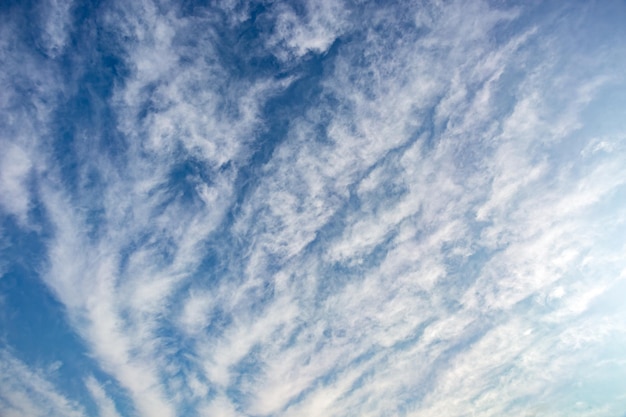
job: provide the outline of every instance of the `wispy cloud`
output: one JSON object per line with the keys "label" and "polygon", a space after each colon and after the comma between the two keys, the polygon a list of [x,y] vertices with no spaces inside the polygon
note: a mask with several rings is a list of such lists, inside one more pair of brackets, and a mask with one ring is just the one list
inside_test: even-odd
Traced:
{"label": "wispy cloud", "polygon": [[74,5],[72,1],[47,0],[40,3],[38,8],[41,31],[39,42],[42,48],[49,57],[56,58],[63,54],[66,47],[72,26],[72,13]]}
{"label": "wispy cloud", "polygon": [[267,45],[278,58],[285,61],[302,58],[307,53],[325,53],[334,41],[349,30],[354,23],[349,17],[351,11],[341,2],[324,0],[319,2],[306,2],[299,5],[284,3],[277,3],[272,6],[271,21],[273,29],[271,34],[266,41]]}
{"label": "wispy cloud", "polygon": [[[625,126],[610,120],[604,128],[594,125],[594,109],[619,105],[611,90],[625,91],[624,78],[615,71],[626,58],[617,36],[596,39],[615,54],[598,49],[571,55],[579,37],[595,35],[589,28],[601,11],[533,6],[504,7],[481,1],[376,5],[335,2],[254,5],[190,6],[147,1],[99,5],[92,18],[107,66],[63,72],[62,59],[85,64],[71,48],[75,6],[40,8],[46,22],[46,58],[23,52],[30,63],[19,78],[15,59],[1,82],[9,92],[3,103],[6,151],[0,158],[0,205],[23,228],[41,228],[46,260],[39,276],[63,306],[69,324],[85,344],[97,367],[79,376],[100,416],[121,416],[128,411],[117,396],[122,391],[138,415],[167,417],[185,414],[236,416],[425,415],[614,415],[626,399],[590,394],[576,400],[575,384],[607,380],[592,371],[598,361],[623,377],[625,357],[614,348],[626,341],[625,310],[613,296],[625,288]],[[36,372],[4,352],[0,364],[12,376],[0,404],[15,415],[80,414],[83,408],[62,397]],[[101,103],[85,110],[70,99],[84,84]],[[38,401],[26,401],[26,376],[36,379]],[[98,122],[70,129],[66,114]],[[34,87],[32,98],[24,98],[19,82]],[[99,383],[101,372],[111,377],[109,385]],[[33,208],[44,214],[45,222],[35,218]],[[39,61],[53,63],[39,70]],[[43,79],[57,85],[43,88]]]}
{"label": "wispy cloud", "polygon": [[91,376],[85,382],[85,384],[92,396],[98,407],[99,415],[101,417],[119,417],[120,415],[117,411],[115,404],[111,398],[107,395],[104,388],[99,384],[95,378]]}
{"label": "wispy cloud", "polygon": [[62,395],[41,371],[34,371],[12,355],[9,351],[2,349],[0,353],[0,410],[3,416],[14,417],[31,416],[35,417],[44,416],[59,416],[80,417],[85,415],[81,406]]}

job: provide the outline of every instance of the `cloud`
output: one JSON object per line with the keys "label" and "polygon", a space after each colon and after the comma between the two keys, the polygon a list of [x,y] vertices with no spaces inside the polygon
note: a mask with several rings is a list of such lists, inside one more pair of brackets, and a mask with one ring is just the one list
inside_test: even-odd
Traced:
{"label": "cloud", "polygon": [[20,29],[21,17],[3,14],[0,18],[2,29],[0,45],[0,55],[4,63],[0,81],[0,85],[4,92],[0,101],[0,108],[2,112],[0,141],[3,151],[0,160],[0,203],[3,213],[15,216],[21,227],[27,228],[29,211],[32,207],[32,188],[36,173],[45,170],[37,148],[47,145],[39,141],[49,130],[50,114],[57,103],[60,92],[59,74],[55,70],[59,67],[55,64],[45,64],[41,56],[25,47],[25,42]]}
{"label": "cloud", "polygon": [[348,16],[350,12],[342,2],[325,1],[304,4],[297,6],[284,3],[276,3],[272,9],[272,20],[273,32],[267,41],[267,45],[276,55],[280,60],[298,59],[310,52],[318,54],[326,52],[333,42],[349,29],[352,23]]}
{"label": "cloud", "polygon": [[0,202],[5,210],[9,213],[16,215],[22,223],[26,222],[30,203],[28,186],[27,185],[28,177],[32,164],[25,152],[16,145],[9,145],[4,155],[0,164],[2,170],[0,173],[0,193],[2,196]]}
{"label": "cloud", "polygon": [[121,415],[117,412],[115,404],[112,399],[108,397],[103,387],[99,384],[95,378],[89,377],[85,382],[85,384],[96,403],[98,407],[100,417],[118,417]]}
{"label": "cloud", "polygon": [[[623,401],[590,396],[572,404],[576,390],[560,390],[573,380],[588,382],[584,374],[600,357],[619,369],[623,355],[606,352],[624,341],[624,311],[610,296],[624,287],[624,127],[589,132],[591,108],[616,106],[610,89],[624,90],[624,81],[614,70],[624,51],[612,58],[591,50],[572,70],[570,24],[586,31],[585,21],[596,18],[564,8],[547,13],[566,16],[555,24],[530,6],[509,8],[480,1],[397,5],[322,3],[202,6],[190,10],[168,2],[102,4],[92,21],[114,67],[71,72],[64,78],[59,64],[40,71],[34,53],[18,81],[2,78],[10,93],[4,101],[7,150],[0,161],[1,208],[25,225],[36,222],[28,213],[35,206],[45,214],[45,264],[40,277],[63,306],[70,326],[83,341],[96,366],[79,377],[101,416],[124,415],[117,395],[122,391],[139,415],[172,416],[187,413],[203,415],[473,415],[593,413],[617,409]],[[107,80],[93,90],[109,113],[96,125],[64,132],[72,104],[73,87],[89,79],[87,75]],[[5,354],[0,363],[17,378],[3,404],[14,413],[39,415],[41,404],[25,402],[23,377],[37,374]],[[68,42],[72,6],[49,26],[48,62],[73,51]],[[82,408],[52,395],[53,385],[41,382],[40,396],[57,408],[80,414]],[[54,80],[58,87],[35,87],[31,101],[20,102],[20,84],[39,86]],[[99,383],[101,372],[112,378],[109,386]],[[614,45],[618,36],[602,41]]]}
{"label": "cloud", "polygon": [[40,41],[43,49],[50,58],[58,58],[65,50],[72,24],[73,1],[68,1],[48,0],[39,4],[39,9],[41,22],[40,26],[42,29],[40,36]]}
{"label": "cloud", "polygon": [[60,393],[51,381],[47,380],[46,376],[40,371],[31,369],[5,349],[0,351],[0,410],[3,416],[12,417],[30,416],[34,417],[43,416],[59,416],[78,417],[85,416],[83,408],[78,404],[70,400]]}
{"label": "cloud", "polygon": [[[39,179],[40,198],[54,227],[54,237],[48,247],[49,270],[43,278],[68,310],[71,323],[85,340],[101,367],[113,375],[130,394],[140,412],[152,415],[174,415],[184,396],[173,401],[168,395],[169,388],[163,380],[178,374],[183,360],[170,354],[167,340],[158,336],[174,292],[194,273],[201,260],[202,244],[219,225],[233,199],[234,166],[250,154],[243,146],[258,122],[256,114],[265,95],[282,88],[288,81],[248,83],[227,97],[220,94],[224,86],[216,85],[224,71],[218,63],[208,63],[201,57],[191,65],[179,63],[188,55],[185,45],[189,25],[201,24],[172,16],[160,16],[152,3],[138,5],[144,12],[132,15],[116,7],[108,11],[105,20],[132,36],[135,41],[127,44],[128,64],[131,69],[130,78],[114,92],[112,106],[118,113],[119,129],[127,137],[125,167],[121,172],[110,160],[97,156],[97,149],[76,145],[87,154],[80,157],[84,164],[78,168],[78,184],[86,184],[73,193],[63,189],[61,168],[48,159],[51,176]],[[88,177],[95,174],[100,179],[99,198],[94,207]],[[173,180],[181,180],[189,186],[181,195],[172,185]],[[91,226],[93,210],[101,212],[101,223]],[[205,41],[206,57],[211,57],[212,40]],[[173,151],[180,148],[180,158],[171,159]],[[199,91],[197,85],[207,85]],[[179,75],[172,78],[171,70]]]}

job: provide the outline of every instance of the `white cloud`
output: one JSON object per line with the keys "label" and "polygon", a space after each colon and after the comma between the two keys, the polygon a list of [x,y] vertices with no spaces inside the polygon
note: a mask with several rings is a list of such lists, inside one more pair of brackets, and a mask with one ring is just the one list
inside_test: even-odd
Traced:
{"label": "white cloud", "polygon": [[0,203],[7,212],[17,216],[21,223],[25,224],[27,219],[30,202],[28,184],[28,176],[31,170],[32,164],[27,154],[19,147],[13,144],[7,144],[5,151],[0,160]]}
{"label": "white cloud", "polygon": [[72,1],[47,0],[39,4],[39,11],[40,15],[42,32],[40,41],[46,54],[52,58],[56,58],[63,54],[67,44],[70,30],[71,30],[73,5]]}
{"label": "white cloud", "polygon": [[81,417],[86,415],[80,405],[62,395],[41,371],[31,369],[5,349],[0,351],[0,412],[3,416],[12,417],[41,417],[48,416]]}
{"label": "white cloud", "polygon": [[243,415],[237,411],[231,402],[224,396],[219,396],[208,404],[201,408],[199,415],[209,417],[215,416],[216,417],[239,417]]}
{"label": "white cloud", "polygon": [[111,398],[107,395],[102,385],[100,385],[96,379],[91,376],[86,379],[85,384],[97,405],[99,412],[99,417],[121,417],[117,410],[115,404]]}
{"label": "white cloud", "polygon": [[[0,186],[3,208],[26,221],[31,198],[25,183],[31,174],[37,181],[37,194],[55,231],[48,243],[48,268],[42,278],[66,308],[73,328],[86,342],[97,364],[127,391],[139,415],[175,416],[185,408],[210,416],[279,415],[501,415],[512,410],[560,415],[546,403],[551,396],[567,401],[555,388],[602,353],[610,334],[623,335],[622,312],[594,317],[595,304],[624,279],[623,237],[605,236],[605,229],[624,230],[626,214],[615,202],[625,186],[623,131],[585,136],[586,111],[609,82],[616,82],[611,67],[591,77],[582,70],[564,76],[561,65],[569,47],[555,42],[536,48],[546,34],[545,21],[517,31],[514,25],[526,9],[495,9],[480,1],[349,8],[338,2],[306,3],[302,10],[276,3],[259,18],[277,23],[272,34],[260,34],[262,43],[291,70],[311,52],[321,55],[346,32],[304,111],[288,116],[287,131],[250,179],[242,177],[257,149],[259,133],[272,127],[263,117],[268,97],[283,91],[302,74],[280,80],[259,75],[248,79],[231,74],[219,54],[219,34],[210,14],[187,17],[174,6],[147,2],[105,6],[103,23],[127,42],[123,52],[130,75],[114,87],[111,107],[125,142],[117,159],[87,146],[77,170],[77,190],[68,190],[40,135],[38,146],[21,139],[3,157]],[[85,383],[103,416],[119,416],[113,400],[92,376]],[[246,22],[248,9],[230,5],[238,14],[224,25]],[[102,178],[97,191],[86,189],[89,172]],[[102,215],[95,226],[88,210],[96,207]],[[18,389],[7,404],[23,402]],[[64,42],[59,34],[52,49],[60,51]]]}
{"label": "white cloud", "polygon": [[[50,115],[58,101],[61,84],[56,64],[45,63],[40,54],[24,48],[24,42],[20,35],[19,19],[13,20],[10,14],[1,14],[0,19],[0,57],[3,62],[3,70],[0,74],[0,87],[3,92],[0,102],[0,131],[0,201],[0,206],[4,212],[15,216],[20,226],[25,228],[29,227],[28,214],[32,206],[32,187],[36,174],[44,171],[45,167],[37,149],[41,145],[46,146],[39,141],[49,130]],[[25,97],[24,91],[30,92]]]}
{"label": "white cloud", "polygon": [[276,3],[273,7],[274,22],[273,27],[274,32],[267,42],[269,48],[274,50],[277,57],[283,60],[295,59],[300,58],[308,52],[319,53],[325,53],[333,42],[347,30],[352,23],[348,17],[350,12],[345,8],[342,2],[325,0],[314,2],[304,2],[303,7],[304,11],[300,10],[287,3]]}

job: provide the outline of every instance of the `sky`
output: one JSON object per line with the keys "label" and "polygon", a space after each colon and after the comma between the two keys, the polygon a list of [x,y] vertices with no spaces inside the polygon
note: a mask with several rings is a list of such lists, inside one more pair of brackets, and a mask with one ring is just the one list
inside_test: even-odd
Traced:
{"label": "sky", "polygon": [[350,417],[626,416],[626,60],[626,2],[617,0],[577,1],[446,0],[392,1],[84,0],[0,1],[0,416],[5,417]]}

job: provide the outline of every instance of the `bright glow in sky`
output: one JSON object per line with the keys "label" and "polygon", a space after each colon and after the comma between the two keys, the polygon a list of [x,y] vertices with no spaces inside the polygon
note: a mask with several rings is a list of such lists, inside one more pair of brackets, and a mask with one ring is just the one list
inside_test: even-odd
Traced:
{"label": "bright glow in sky", "polygon": [[618,0],[553,2],[492,0],[408,1],[125,1],[7,0],[0,3],[0,416],[5,417],[285,417],[626,416],[626,71],[626,3]]}

